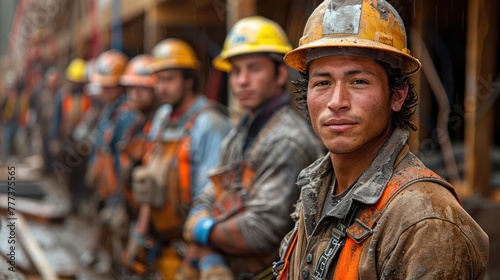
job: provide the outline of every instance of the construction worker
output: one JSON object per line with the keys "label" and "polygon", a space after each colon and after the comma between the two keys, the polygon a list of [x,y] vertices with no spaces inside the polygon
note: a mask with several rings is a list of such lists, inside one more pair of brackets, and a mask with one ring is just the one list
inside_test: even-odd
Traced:
{"label": "construction worker", "polygon": [[97,142],[97,137],[99,134],[97,131],[97,124],[104,105],[101,99],[101,86],[97,83],[91,83],[90,80],[95,70],[96,59],[94,58],[89,60],[85,63],[84,76],[85,83],[84,90],[85,94],[90,98],[91,102],[90,108],[87,111],[82,117],[80,121],[73,131],[73,139],[82,147],[83,153],[89,155]]}
{"label": "construction worker", "polygon": [[52,121],[52,135],[49,146],[52,153],[55,154],[60,161],[51,163],[51,169],[55,172],[58,177],[64,176],[72,199],[72,209],[76,211],[82,198],[86,195],[87,189],[84,183],[85,170],[87,162],[88,155],[82,155],[78,150],[76,143],[72,137],[74,130],[84,115],[89,109],[91,105],[91,99],[84,92],[85,76],[84,78],[85,60],[78,58],[74,58],[68,65],[66,69],[65,76],[67,81],[60,89],[55,96],[54,117]]}
{"label": "construction worker", "polygon": [[296,226],[282,242],[281,255],[283,261],[276,264],[276,270],[281,271],[279,279],[485,279],[489,251],[488,236],[462,207],[451,185],[426,167],[409,149],[407,142],[409,133],[406,129],[417,129],[410,123],[417,103],[417,94],[407,79],[421,68],[420,62],[411,55],[406,43],[407,39],[402,19],[394,8],[384,0],[337,1],[329,0],[319,5],[309,18],[298,47],[285,55],[285,63],[301,72],[302,78],[298,83],[298,90],[316,133],[330,152],[300,173],[298,180],[302,195],[292,216],[296,221]]}
{"label": "construction worker", "polygon": [[299,195],[299,190],[294,183],[300,171],[319,157],[322,152],[322,147],[305,120],[290,106],[291,96],[285,91],[289,70],[283,61],[283,55],[291,49],[287,36],[281,27],[275,22],[259,16],[240,19],[230,30],[225,40],[222,53],[212,61],[215,68],[228,72],[231,89],[245,111],[239,123],[222,142],[221,160],[211,172],[211,182],[195,201],[185,225],[184,237],[191,242],[189,252],[193,257],[183,263],[183,268],[179,273],[179,279],[197,279],[197,269],[201,279],[261,279],[263,274],[272,274],[269,268],[272,261],[277,260],[279,243],[283,236],[294,226],[289,216]]}
{"label": "construction worker", "polygon": [[100,54],[96,61],[95,70],[89,81],[98,85],[101,89],[100,97],[104,105],[97,124],[97,134],[95,148],[90,157],[86,177],[86,182],[89,187],[96,189],[103,206],[99,213],[99,226],[101,226],[101,243],[96,243],[93,248],[95,255],[101,255],[97,250],[106,244],[108,250],[111,254],[111,265],[119,266],[121,261],[120,257],[125,241],[122,233],[127,232],[127,215],[124,189],[120,181],[121,159],[121,152],[127,145],[133,133],[142,121],[137,112],[133,107],[132,103],[128,101],[125,89],[119,82],[128,62],[127,56],[116,50],[111,49]]}
{"label": "construction worker", "polygon": [[[159,273],[163,279],[172,279],[180,264],[186,245],[182,239],[182,229],[192,198],[196,196],[208,181],[207,172],[219,159],[220,143],[230,129],[228,118],[216,103],[197,93],[199,85],[199,62],[192,47],[180,39],[170,38],[158,43],[152,50],[153,61],[149,67],[156,79],[155,93],[161,106],[156,112],[148,138],[153,142],[152,152],[143,159],[144,165],[134,169],[132,174],[134,199],[141,204],[138,225],[151,225],[151,231],[146,235],[144,229],[137,228],[137,236],[149,238],[155,246],[149,246],[147,259],[137,259],[128,251],[127,258],[129,265],[137,273],[147,276],[152,273]],[[144,249],[140,241],[145,238],[138,238],[136,244]],[[149,223],[142,221],[148,217]]]}
{"label": "construction worker", "polygon": [[52,171],[51,166],[52,163],[57,160],[57,155],[53,154],[50,149],[50,143],[54,136],[51,129],[53,125],[55,117],[55,102],[62,78],[60,71],[57,67],[53,66],[48,68],[44,75],[43,85],[40,91],[33,97],[34,101],[34,109],[36,116],[36,125],[40,136],[41,144],[41,153],[43,160],[43,164],[42,171],[44,175],[48,175]]}
{"label": "construction worker", "polygon": [[5,94],[0,104],[1,113],[0,116],[0,121],[2,125],[2,144],[1,157],[2,165],[6,163],[15,147],[14,143],[16,134],[19,126],[19,122],[20,98],[23,87],[21,76],[16,74],[14,70],[9,70],[5,76],[6,83],[5,84]]}
{"label": "construction worker", "polygon": [[158,104],[154,92],[154,87],[156,84],[156,80],[154,76],[150,74],[147,67],[153,62],[152,56],[145,54],[134,56],[128,63],[124,73],[120,79],[120,85],[125,86],[129,101],[138,114],[138,124],[130,134],[125,136],[131,138],[127,140],[127,145],[121,149],[121,160],[120,180],[124,188],[127,204],[131,208],[137,206],[132,198],[131,179],[131,172],[132,168],[141,164],[143,158],[148,150],[149,144],[145,141],[150,129],[153,116]]}

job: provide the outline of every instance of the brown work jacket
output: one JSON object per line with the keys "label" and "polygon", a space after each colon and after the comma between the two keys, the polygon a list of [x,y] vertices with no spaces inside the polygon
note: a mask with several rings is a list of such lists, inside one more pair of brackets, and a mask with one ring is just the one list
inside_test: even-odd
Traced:
{"label": "brown work jacket", "polygon": [[[358,268],[359,279],[484,279],[489,252],[488,237],[480,227],[467,213],[449,190],[437,183],[424,181],[415,183],[401,191],[388,206],[375,226],[370,236],[363,241]],[[300,200],[292,217],[296,220],[298,238],[290,259],[288,279],[313,279],[318,270],[319,257],[325,250],[332,236],[332,224],[348,215],[354,202],[360,204],[356,216],[359,216],[363,209],[377,202],[394,173],[410,167],[424,167],[423,163],[410,152],[406,143],[409,133],[397,128],[372,163],[340,202],[329,208],[323,206],[330,184],[334,177],[333,169],[329,155],[319,160],[303,171],[299,176],[299,184],[302,188]],[[291,231],[281,244],[280,254],[283,258],[292,235]],[[326,279],[335,279],[336,266],[336,260],[332,261]],[[321,214],[325,208],[325,215]]]}

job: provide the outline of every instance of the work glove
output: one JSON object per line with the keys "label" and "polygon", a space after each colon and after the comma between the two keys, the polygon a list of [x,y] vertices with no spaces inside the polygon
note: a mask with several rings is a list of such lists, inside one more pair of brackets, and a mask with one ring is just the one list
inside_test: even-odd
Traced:
{"label": "work glove", "polygon": [[232,272],[226,264],[224,258],[220,254],[212,253],[205,256],[201,259],[199,264],[200,272],[200,280],[230,280],[234,279]]}
{"label": "work glove", "polygon": [[209,245],[209,239],[210,233],[216,223],[216,219],[212,216],[209,210],[202,206],[199,206],[192,209],[184,225],[183,235],[184,239],[188,242],[196,242],[205,246]]}

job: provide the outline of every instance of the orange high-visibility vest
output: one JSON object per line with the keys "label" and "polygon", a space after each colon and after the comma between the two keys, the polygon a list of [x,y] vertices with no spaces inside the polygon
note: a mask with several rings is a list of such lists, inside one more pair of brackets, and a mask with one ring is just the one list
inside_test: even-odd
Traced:
{"label": "orange high-visibility vest", "polygon": [[[341,251],[335,270],[334,279],[339,280],[350,280],[359,278],[358,271],[361,253],[364,245],[364,241],[370,236],[374,227],[386,208],[393,199],[407,187],[417,182],[433,182],[449,189],[458,201],[460,202],[459,198],[451,185],[434,172],[424,167],[410,167],[399,171],[393,176],[387,185],[377,203],[364,209],[359,218],[347,230],[347,236],[345,244]],[[278,277],[278,280],[282,280],[287,279],[289,267],[289,261],[295,245],[298,234],[295,233],[285,255],[284,264]]]}

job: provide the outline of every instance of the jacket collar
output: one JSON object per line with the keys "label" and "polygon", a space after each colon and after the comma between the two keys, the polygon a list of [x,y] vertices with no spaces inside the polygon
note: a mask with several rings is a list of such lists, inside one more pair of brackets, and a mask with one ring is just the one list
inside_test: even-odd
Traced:
{"label": "jacket collar", "polygon": [[[397,159],[400,160],[409,152],[406,144],[409,134],[406,130],[400,129],[396,129],[381,149],[369,167],[364,171],[355,184],[341,201],[325,215],[341,219],[345,217],[348,213],[354,200],[366,205],[371,205],[376,203],[381,196],[387,184],[392,176]],[[330,178],[333,178],[334,174],[333,167],[328,153],[326,156],[320,159],[302,171],[299,175],[297,184],[301,187],[302,191],[301,197],[306,221],[306,230],[309,228],[308,232],[312,233],[312,229],[307,221],[313,219],[317,220],[323,207],[324,199],[327,195]],[[399,154],[404,152],[404,156]]]}
{"label": "jacket collar", "polygon": [[243,116],[238,126],[238,132],[241,133],[246,134],[245,140],[242,149],[242,153],[245,154],[247,150],[251,147],[253,143],[260,131],[276,112],[281,108],[289,104],[291,100],[291,96],[285,92],[280,95],[270,100],[266,103],[257,111],[253,117],[248,113]]}

